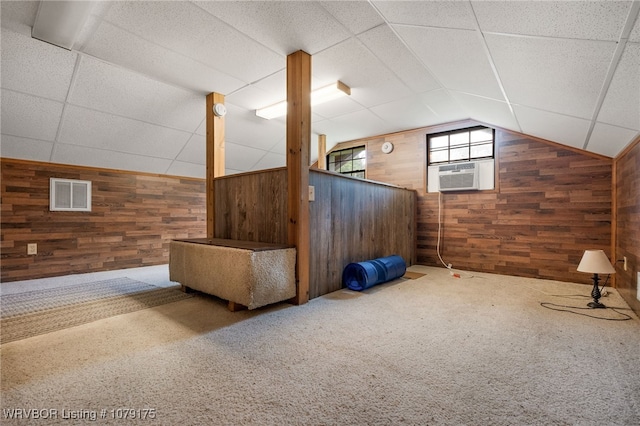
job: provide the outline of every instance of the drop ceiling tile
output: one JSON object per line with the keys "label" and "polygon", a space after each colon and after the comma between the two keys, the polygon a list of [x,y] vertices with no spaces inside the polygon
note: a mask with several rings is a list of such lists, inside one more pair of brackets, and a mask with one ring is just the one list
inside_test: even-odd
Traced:
{"label": "drop ceiling tile", "polygon": [[318,54],[313,57],[313,75],[316,80],[316,87],[321,87],[332,82],[340,80],[352,89],[351,98],[365,107],[371,106],[407,97],[411,92],[394,74],[359,41],[355,39],[350,39]]}
{"label": "drop ceiling tile", "polygon": [[176,160],[189,163],[202,165],[206,165],[206,136],[195,134],[194,133],[189,140],[182,150],[176,158]]}
{"label": "drop ceiling tile", "polygon": [[137,73],[96,60],[90,57],[84,56],[79,67],[70,101],[73,104],[105,112],[177,129],[193,132],[205,116],[205,96],[162,83]]}
{"label": "drop ceiling tile", "polygon": [[1,61],[2,87],[54,100],[62,101],[66,99],[74,69],[77,54],[69,51],[12,31],[2,29],[1,36]]}
{"label": "drop ceiling tile", "polygon": [[49,161],[53,146],[53,142],[44,141],[32,139],[16,137],[7,135],[2,135],[0,138],[0,156],[6,158],[12,158],[36,161]]}
{"label": "drop ceiling tile", "polygon": [[613,54],[616,44],[611,42],[525,37],[516,37],[491,34],[485,36],[495,64],[510,102],[583,118],[591,118]]}
{"label": "drop ceiling tile", "polygon": [[6,28],[30,37],[31,29],[33,26],[39,5],[40,1],[2,1],[0,4],[0,10],[1,24],[2,28]]}
{"label": "drop ceiling tile", "polygon": [[29,95],[19,93],[9,90],[2,89],[1,104],[1,125],[2,133],[4,134],[48,141],[54,141],[55,139],[63,109],[62,103]]}
{"label": "drop ceiling tile", "polygon": [[345,26],[348,30],[354,34],[358,34],[385,22],[374,8],[368,2],[358,1],[320,1],[319,4],[323,7],[333,16]]}
{"label": "drop ceiling tile", "polygon": [[[331,118],[350,113],[358,111],[363,109],[363,106],[354,100],[354,95],[358,90],[353,89],[352,92],[352,96],[339,98],[319,105],[312,106],[312,112],[318,116],[324,118]],[[365,96],[364,94],[360,100],[364,100]]]}
{"label": "drop ceiling tile", "polygon": [[215,92],[224,94],[232,92],[246,84],[241,80],[218,70],[202,62],[161,46],[115,26],[107,22],[103,22],[97,30],[94,36],[83,50],[85,53],[161,81],[204,94]]}
{"label": "drop ceiling tile", "polygon": [[482,31],[529,35],[564,38],[578,38],[583,39],[617,41],[624,26],[631,3],[626,1],[478,1],[471,2]]}
{"label": "drop ceiling tile", "polygon": [[68,106],[58,141],[66,144],[77,145],[105,150],[115,151],[161,158],[174,159],[184,146],[191,135],[190,133],[151,124],[74,106]]}
{"label": "drop ceiling tile", "polygon": [[247,85],[242,88],[225,97],[225,104],[232,104],[240,108],[254,111],[259,108],[267,107],[283,100],[286,98],[286,88],[284,93],[270,93],[254,85]]}
{"label": "drop ceiling tile", "polygon": [[166,172],[168,175],[189,177],[196,178],[205,179],[206,175],[206,167],[205,165],[179,161],[174,161]]}
{"label": "drop ceiling tile", "polygon": [[365,44],[378,59],[382,62],[410,88],[414,91],[421,92],[437,89],[440,85],[426,68],[416,58],[402,42],[396,36],[388,25],[381,25],[360,35],[358,38]]}
{"label": "drop ceiling tile", "polygon": [[499,101],[492,99],[475,96],[463,93],[452,92],[452,95],[456,100],[465,110],[470,118],[481,122],[511,130],[520,131],[518,124],[511,112],[506,102]]}
{"label": "drop ceiling tile", "polygon": [[247,171],[252,170],[253,166],[266,154],[266,151],[246,146],[240,145],[234,143],[226,142],[225,145],[225,167],[236,170]]}
{"label": "drop ceiling tile", "polygon": [[447,89],[441,89],[424,93],[419,95],[421,102],[428,106],[437,116],[439,123],[443,123],[457,121],[470,118],[466,110],[460,106],[460,105],[450,93]]}
{"label": "drop ceiling tile", "polygon": [[291,1],[221,2],[202,1],[194,3],[226,23],[276,52],[284,56],[299,50],[303,50],[312,55],[349,37],[350,33],[329,13],[315,2]]}
{"label": "drop ceiling tile", "polygon": [[416,128],[439,123],[439,118],[428,106],[424,104],[419,96],[412,96],[412,97],[397,101],[391,102],[385,104],[370,108],[371,111],[398,130],[404,130]]}
{"label": "drop ceiling tile", "polygon": [[609,125],[597,122],[595,125],[586,149],[593,152],[614,158],[628,145],[640,135],[638,131]]}
{"label": "drop ceiling tile", "polygon": [[606,95],[598,117],[598,121],[629,128],[630,129],[640,130],[640,43],[627,43]]}
{"label": "drop ceiling tile", "polygon": [[[248,83],[254,81],[283,68],[286,63],[286,58],[240,32],[206,12],[195,4],[188,2],[114,2],[105,19],[111,23],[151,42],[198,61],[236,78]],[[261,66],[247,66],[255,63]]]}
{"label": "drop ceiling tile", "polygon": [[171,164],[171,160],[132,154],[128,153],[118,152],[74,145],[60,144],[56,144],[52,158],[53,163],[69,164],[74,165],[132,171],[148,173],[164,174]]}
{"label": "drop ceiling tile", "polygon": [[277,168],[286,166],[286,155],[282,155],[268,152],[250,169],[253,170],[263,170]]}
{"label": "drop ceiling tile", "polygon": [[549,140],[553,142],[559,143],[582,149],[586,140],[590,125],[590,121],[582,119],[531,108],[515,105],[514,110],[523,133]]}
{"label": "drop ceiling tile", "polygon": [[632,30],[629,37],[629,41],[634,42],[640,42],[640,18],[636,18],[636,21]]}
{"label": "drop ceiling tile", "polygon": [[394,26],[396,30],[406,43],[415,53],[422,62],[433,74],[438,81],[446,88],[500,100],[504,99],[482,44],[475,31],[428,28],[401,26]]}
{"label": "drop ceiling tile", "polygon": [[200,124],[195,133],[199,135],[206,136],[206,118],[203,118],[202,122]]}
{"label": "drop ceiling tile", "polygon": [[387,21],[394,24],[405,24],[446,28],[472,29],[476,28],[475,18],[468,2],[456,1],[372,1],[373,5],[377,8]]}
{"label": "drop ceiling tile", "polygon": [[255,115],[255,111],[246,110],[228,104],[228,112],[225,118],[225,140],[232,143],[255,147],[261,150],[267,151],[273,146],[286,134],[286,126],[284,122],[276,120],[266,120]]}
{"label": "drop ceiling tile", "polygon": [[324,120],[313,123],[312,132],[319,134],[325,134],[327,138],[327,145],[388,133],[393,131],[393,127],[368,110],[363,110],[350,114],[332,119]]}

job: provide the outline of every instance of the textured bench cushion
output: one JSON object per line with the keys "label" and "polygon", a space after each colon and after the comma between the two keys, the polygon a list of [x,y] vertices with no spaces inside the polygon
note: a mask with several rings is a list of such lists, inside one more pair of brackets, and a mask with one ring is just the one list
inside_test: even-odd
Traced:
{"label": "textured bench cushion", "polygon": [[278,248],[257,250],[225,246],[181,241],[171,241],[170,246],[170,279],[190,288],[200,291],[246,306],[251,309],[292,298],[296,295],[295,278],[295,267],[296,255],[295,248]]}

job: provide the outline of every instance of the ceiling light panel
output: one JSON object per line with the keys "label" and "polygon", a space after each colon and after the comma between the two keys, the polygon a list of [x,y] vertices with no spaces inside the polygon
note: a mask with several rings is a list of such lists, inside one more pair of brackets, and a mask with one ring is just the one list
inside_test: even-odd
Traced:
{"label": "ceiling light panel", "polygon": [[32,37],[69,50],[73,48],[85,24],[97,2],[89,1],[40,1],[40,3],[32,31]]}

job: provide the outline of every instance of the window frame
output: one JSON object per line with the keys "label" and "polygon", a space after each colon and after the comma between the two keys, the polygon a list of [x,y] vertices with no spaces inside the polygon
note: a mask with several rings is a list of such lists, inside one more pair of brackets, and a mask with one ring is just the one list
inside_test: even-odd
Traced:
{"label": "window frame", "polygon": [[[91,212],[92,208],[92,182],[90,181],[73,179],[55,178],[51,177],[50,180],[50,202],[49,211],[66,211],[87,212]],[[57,183],[69,185],[69,196],[68,205],[63,206],[57,205]],[[74,185],[81,188],[84,187],[85,191],[83,191],[85,202],[85,207],[74,205]]]}
{"label": "window frame", "polygon": [[[329,152],[326,157],[327,170],[347,176],[364,179],[366,176],[366,155],[367,149],[366,145],[358,145]],[[337,161],[332,161],[332,156],[335,160],[336,155],[345,154],[347,151],[351,151],[352,155],[350,159]],[[342,165],[342,163],[351,163],[351,171],[340,172],[339,169]],[[363,160],[364,168],[360,169],[354,169],[353,163],[357,160]],[[358,150],[358,154],[364,153],[364,157],[358,159],[355,155],[353,150]],[[335,164],[340,164],[340,166],[336,169]]]}
{"label": "window frame", "polygon": [[[437,165],[441,165],[490,159],[495,159],[495,129],[484,126],[475,126],[472,127],[430,134],[426,134],[427,150],[427,166]],[[491,130],[491,139],[473,142],[471,140],[471,133],[478,130]],[[483,146],[491,144],[491,155],[472,156],[471,152],[473,147]],[[431,139],[447,136],[447,147],[431,148]],[[451,138],[452,135],[461,135],[467,133],[466,143],[459,143],[452,145]],[[456,158],[452,159],[451,150],[461,150],[463,148],[467,148],[466,158]],[[432,160],[432,154],[435,153],[447,152],[447,160],[440,160],[436,161]]]}

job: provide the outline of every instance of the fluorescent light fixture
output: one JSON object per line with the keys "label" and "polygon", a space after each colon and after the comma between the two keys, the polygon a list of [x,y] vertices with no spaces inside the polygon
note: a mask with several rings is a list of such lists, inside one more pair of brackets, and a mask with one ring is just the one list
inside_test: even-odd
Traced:
{"label": "fluorescent light fixture", "polygon": [[[339,81],[312,91],[311,96],[311,104],[312,106],[321,104],[341,97],[348,96],[351,94],[351,89],[345,84]],[[282,116],[287,115],[287,101],[280,101],[278,103],[256,110],[256,115],[262,118],[271,119]]]}
{"label": "fluorescent light fixture", "polygon": [[73,48],[85,24],[97,2],[93,1],[40,1],[40,3],[32,31],[32,37],[69,50]]}

